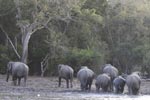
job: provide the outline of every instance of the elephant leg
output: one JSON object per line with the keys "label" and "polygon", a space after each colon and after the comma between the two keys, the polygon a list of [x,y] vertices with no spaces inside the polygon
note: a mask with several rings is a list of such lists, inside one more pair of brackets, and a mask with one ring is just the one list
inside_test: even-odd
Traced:
{"label": "elephant leg", "polygon": [[102,91],[105,92],[106,92],[107,88],[107,86],[102,86]]}
{"label": "elephant leg", "polygon": [[82,82],[80,86],[82,91],[86,90],[86,84],[85,86]]}
{"label": "elephant leg", "polygon": [[106,92],[108,92],[108,84],[105,89]]}
{"label": "elephant leg", "polygon": [[128,89],[130,95],[132,95],[132,88],[130,86]]}
{"label": "elephant leg", "polygon": [[6,82],[8,82],[9,76],[9,72],[7,72],[7,75]]}
{"label": "elephant leg", "polygon": [[124,87],[122,87],[120,91],[122,94],[124,90]]}
{"label": "elephant leg", "polygon": [[101,85],[96,84],[96,91],[99,92],[100,86]]}
{"label": "elephant leg", "polygon": [[[27,77],[24,77],[24,86],[26,86],[26,83]],[[21,79],[20,78],[20,80],[21,80]]]}
{"label": "elephant leg", "polygon": [[18,84],[20,87],[20,83],[21,79],[19,76],[18,80]]}
{"label": "elephant leg", "polygon": [[72,81],[74,80],[70,79],[70,83],[71,89],[73,86]]}
{"label": "elephant leg", "polygon": [[16,86],[16,83],[17,79],[14,75],[13,77],[12,75],[13,85]]}
{"label": "elephant leg", "polygon": [[[109,83],[108,88],[108,92],[112,91],[111,90],[111,83]],[[116,88],[115,87],[115,89],[116,89]]]}
{"label": "elephant leg", "polygon": [[88,90],[89,89],[89,85],[90,84],[86,83],[85,88],[85,90]]}
{"label": "elephant leg", "polygon": [[89,90],[90,92],[91,88],[92,80],[90,79],[88,79],[86,85],[86,90]]}
{"label": "elephant leg", "polygon": [[69,79],[66,79],[66,83],[68,89],[69,87]]}
{"label": "elephant leg", "polygon": [[72,84],[73,80],[74,79],[70,79],[70,86],[72,89],[73,85]]}
{"label": "elephant leg", "polygon": [[110,91],[113,91],[113,84],[111,83],[110,87]]}
{"label": "elephant leg", "polygon": [[88,88],[89,92],[91,89],[92,81],[91,83],[90,81]]}
{"label": "elephant leg", "polygon": [[59,77],[59,82],[58,87],[62,86],[61,85],[61,77]]}
{"label": "elephant leg", "polygon": [[[114,93],[117,93],[117,86],[115,84],[113,88]],[[109,91],[109,87],[108,85],[108,89]]]}
{"label": "elephant leg", "polygon": [[133,90],[133,94],[136,95],[139,93],[139,89],[135,88]]}

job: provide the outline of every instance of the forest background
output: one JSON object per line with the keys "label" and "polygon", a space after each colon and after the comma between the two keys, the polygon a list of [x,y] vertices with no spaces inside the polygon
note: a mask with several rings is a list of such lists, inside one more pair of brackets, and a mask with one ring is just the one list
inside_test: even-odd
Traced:
{"label": "forest background", "polygon": [[75,71],[75,73],[79,70],[81,66],[88,66],[92,69],[98,74],[101,70],[102,66],[107,63],[111,64],[118,68],[120,73],[130,73],[134,71],[138,70],[149,77],[150,75],[150,0],[0,0],[0,73],[5,75],[8,61],[21,61],[29,65],[30,69],[30,75],[34,75],[49,76],[57,75],[57,64],[66,64],[71,66]]}

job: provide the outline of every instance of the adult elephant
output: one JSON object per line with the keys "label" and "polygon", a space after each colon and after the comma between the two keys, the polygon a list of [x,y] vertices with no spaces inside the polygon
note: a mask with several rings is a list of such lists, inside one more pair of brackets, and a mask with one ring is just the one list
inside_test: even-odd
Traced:
{"label": "adult elephant", "polygon": [[141,82],[140,73],[136,72],[133,72],[133,73],[127,76],[126,81],[126,82],[128,89],[130,95],[137,95],[139,93]]}
{"label": "adult elephant", "polygon": [[69,88],[69,81],[70,79],[71,88],[74,86],[72,84],[74,71],[70,66],[62,64],[59,64],[58,67],[58,72],[59,76],[58,74],[59,80],[59,84],[58,85],[60,88],[61,84],[61,78],[65,79],[66,81],[67,88]]}
{"label": "adult elephant", "polygon": [[101,74],[97,76],[95,84],[97,92],[99,92],[99,89],[102,88],[102,91],[107,92],[110,87],[111,83],[111,79],[110,76],[104,73],[102,74]]}
{"label": "adult elephant", "polygon": [[106,74],[110,75],[111,79],[111,87],[110,87],[112,92],[113,88],[113,81],[118,75],[118,69],[110,64],[105,64],[104,68],[103,69],[103,73],[108,73]]}
{"label": "adult elephant", "polygon": [[80,86],[82,91],[89,90],[90,91],[91,90],[91,86],[94,78],[94,72],[86,66],[82,66],[80,70],[78,71],[77,76],[78,80],[79,80],[81,85]]}
{"label": "adult elephant", "polygon": [[[21,78],[24,78],[24,86],[26,86],[26,82],[28,75],[29,71],[29,67],[25,64],[21,62],[14,62],[10,61],[9,63],[8,61],[7,68],[7,76],[6,80],[8,83],[9,75],[10,74],[12,74],[12,78],[14,85],[19,85],[20,85]],[[18,84],[17,84],[17,80],[18,80]]]}
{"label": "adult elephant", "polygon": [[120,76],[116,77],[113,81],[114,91],[116,93],[123,93],[124,89],[124,88],[126,81],[122,76]]}

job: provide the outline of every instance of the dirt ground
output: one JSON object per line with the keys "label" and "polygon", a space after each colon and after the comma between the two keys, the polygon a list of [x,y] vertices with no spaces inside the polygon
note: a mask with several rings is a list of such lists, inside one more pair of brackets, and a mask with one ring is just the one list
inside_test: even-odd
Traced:
{"label": "dirt ground", "polygon": [[[80,89],[80,85],[78,80],[76,79],[74,79],[73,84],[73,88],[66,89],[66,83],[63,79],[61,87],[58,87],[58,78],[56,77],[43,77],[45,78],[37,77],[29,77],[27,81],[27,85],[28,86],[24,87],[22,82],[21,86],[14,86],[12,85],[11,76],[8,83],[7,81],[6,83],[6,75],[0,75],[0,100],[150,100],[150,81],[146,80],[142,80],[141,89],[141,91],[140,89],[141,94],[137,96],[131,96],[127,95],[127,87],[125,87],[125,89],[124,94],[117,95],[113,93],[101,93],[103,92],[97,93],[95,90],[95,86],[93,81],[93,83],[91,92],[81,92]],[[23,83],[23,80],[22,81]]]}

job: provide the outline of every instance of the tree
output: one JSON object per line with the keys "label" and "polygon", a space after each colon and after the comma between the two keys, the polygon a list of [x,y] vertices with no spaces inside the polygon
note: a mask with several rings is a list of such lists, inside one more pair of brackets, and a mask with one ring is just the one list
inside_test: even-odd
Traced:
{"label": "tree", "polygon": [[22,41],[22,52],[21,61],[25,63],[27,63],[28,51],[28,46],[30,38],[34,32],[35,33],[38,29],[39,30],[43,28],[47,28],[47,24],[53,19],[57,18],[63,20],[65,20],[70,17],[69,12],[75,4],[78,4],[78,1],[70,0],[43,0],[45,1],[37,0],[26,0],[22,1],[18,0],[14,0],[16,6],[17,12],[16,19],[17,17],[17,24],[20,29],[21,29]]}
{"label": "tree", "polygon": [[[146,56],[142,51],[144,52],[146,47],[144,47],[144,45],[143,41],[148,40],[141,37],[145,37],[150,38],[146,35],[148,31],[147,29],[143,24],[143,23],[145,16],[150,16],[148,15],[149,9],[149,5],[148,7],[149,1],[147,0],[145,1],[137,0],[137,2],[132,1],[134,0],[122,1],[124,0],[113,1],[109,0],[109,5],[107,11],[106,9],[107,12],[105,28],[106,34],[104,34],[105,37],[108,44],[110,48],[110,60],[114,65],[118,66],[119,69],[127,73],[129,73],[135,70],[141,70],[143,65],[145,65],[143,61],[143,57],[147,57]],[[141,45],[142,43],[142,47],[141,49]]]}

